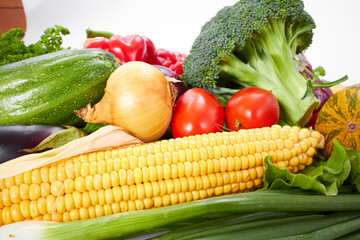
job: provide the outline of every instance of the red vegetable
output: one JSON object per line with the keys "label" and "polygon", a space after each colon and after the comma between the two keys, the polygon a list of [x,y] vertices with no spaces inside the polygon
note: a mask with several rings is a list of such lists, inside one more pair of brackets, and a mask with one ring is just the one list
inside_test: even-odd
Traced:
{"label": "red vegetable", "polygon": [[88,42],[85,46],[85,48],[100,48],[108,51],[112,53],[123,63],[131,61],[141,61],[146,62],[153,61],[156,57],[155,53],[156,49],[154,44],[149,38],[134,34],[125,36],[117,35],[112,36],[109,38],[101,37],[95,38],[91,41]]}
{"label": "red vegetable", "polygon": [[179,75],[183,74],[182,66],[187,55],[175,51],[171,51],[160,48],[156,49],[155,45],[149,38],[135,34],[126,36],[117,35],[107,32],[88,30],[87,31],[87,36],[91,38],[84,44],[85,48],[99,48],[111,52],[123,63],[131,61],[142,61],[150,64],[163,66],[168,68],[172,71]]}
{"label": "red vegetable", "polygon": [[249,87],[240,90],[231,97],[228,102],[225,109],[225,121],[228,128],[233,131],[236,131],[240,129],[246,129],[262,127],[269,126],[273,125],[277,123],[279,119],[279,106],[278,102],[276,98],[270,91],[256,87]]}
{"label": "red vegetable", "polygon": [[144,39],[144,40],[146,44],[147,52],[147,63],[152,64],[156,59],[156,47],[154,43],[148,38],[144,36],[141,37]]}
{"label": "red vegetable", "polygon": [[179,75],[183,74],[183,71],[182,66],[187,55],[178,52],[166,50],[161,48],[160,48],[156,50],[156,63],[153,64],[158,64],[164,66],[168,68],[174,72]]}
{"label": "red vegetable", "polygon": [[109,40],[109,51],[116,55],[123,63],[125,63],[131,61],[140,61],[147,62],[149,54],[148,55],[147,41],[141,36],[137,35],[133,34],[135,35],[129,35],[124,37],[120,35],[116,35],[111,37]]}
{"label": "red vegetable", "polygon": [[106,51],[109,51],[109,39],[107,38],[101,37],[97,37],[95,38],[90,40],[85,43],[85,48],[98,48],[102,49]]}
{"label": "red vegetable", "polygon": [[192,88],[194,89],[187,90],[177,101],[174,108],[173,116],[171,124],[171,129],[173,137],[175,138],[187,136],[221,131],[224,123],[224,110],[219,100],[212,94],[206,90],[201,88]]}

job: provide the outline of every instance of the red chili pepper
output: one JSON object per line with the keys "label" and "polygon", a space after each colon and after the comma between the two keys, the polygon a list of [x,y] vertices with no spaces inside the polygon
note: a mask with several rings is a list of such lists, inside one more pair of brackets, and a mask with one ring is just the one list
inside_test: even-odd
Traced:
{"label": "red chili pepper", "polygon": [[104,37],[97,37],[92,39],[91,39],[85,44],[85,48],[100,48],[104,50],[109,51],[109,39]]}

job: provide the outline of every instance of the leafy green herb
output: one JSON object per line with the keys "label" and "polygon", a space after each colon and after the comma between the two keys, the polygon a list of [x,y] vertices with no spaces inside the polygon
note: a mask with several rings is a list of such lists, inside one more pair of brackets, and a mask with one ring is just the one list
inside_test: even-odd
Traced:
{"label": "leafy green herb", "polygon": [[63,49],[61,45],[63,42],[62,35],[66,35],[70,33],[68,29],[61,26],[55,25],[55,27],[51,27],[46,29],[38,42],[26,46],[24,42],[21,38],[25,35],[25,31],[23,29],[17,28],[12,29],[5,33],[0,36],[0,66],[6,64],[23,60],[28,58],[37,56],[61,50]]}
{"label": "leafy green herb", "polygon": [[295,187],[303,189],[308,189],[317,191],[327,195],[337,195],[340,187],[345,184],[352,184],[356,186],[358,191],[360,192],[360,153],[351,148],[346,148],[340,144],[337,140],[334,140],[333,153],[327,161],[315,159],[313,164],[297,174],[290,173],[287,169],[280,169],[271,163],[270,157],[268,157],[264,160],[266,165],[264,179],[264,188],[275,189],[286,189]]}

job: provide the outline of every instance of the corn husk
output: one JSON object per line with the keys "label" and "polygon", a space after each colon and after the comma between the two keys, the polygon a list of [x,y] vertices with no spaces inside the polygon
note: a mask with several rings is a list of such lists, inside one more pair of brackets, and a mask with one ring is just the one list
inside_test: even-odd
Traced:
{"label": "corn husk", "polygon": [[62,146],[45,152],[26,155],[14,159],[0,164],[0,180],[9,177],[40,167],[65,159],[87,153],[101,150],[112,149],[118,147],[126,146],[134,144],[140,144],[143,142],[128,133],[125,129],[109,125],[101,128],[93,133],[89,135],[72,141]]}

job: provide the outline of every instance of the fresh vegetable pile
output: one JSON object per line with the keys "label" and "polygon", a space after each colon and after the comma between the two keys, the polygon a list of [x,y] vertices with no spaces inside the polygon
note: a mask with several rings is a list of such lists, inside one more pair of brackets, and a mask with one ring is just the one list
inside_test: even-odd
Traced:
{"label": "fresh vegetable pile", "polygon": [[22,41],[23,31],[15,29],[3,34],[0,40],[1,59],[0,104],[0,239],[116,239],[125,239],[158,232],[156,239],[358,239],[360,226],[360,182],[359,103],[360,85],[355,85],[333,92],[348,76],[332,82],[324,80],[325,70],[321,67],[313,69],[303,53],[311,44],[315,24],[300,0],[251,1],[240,0],[233,5],[223,8],[201,28],[188,55],[157,48],[149,38],[136,34],[125,36],[88,29],[84,49],[63,49],[61,35],[70,34],[65,27],[47,28],[40,42],[26,47]]}

